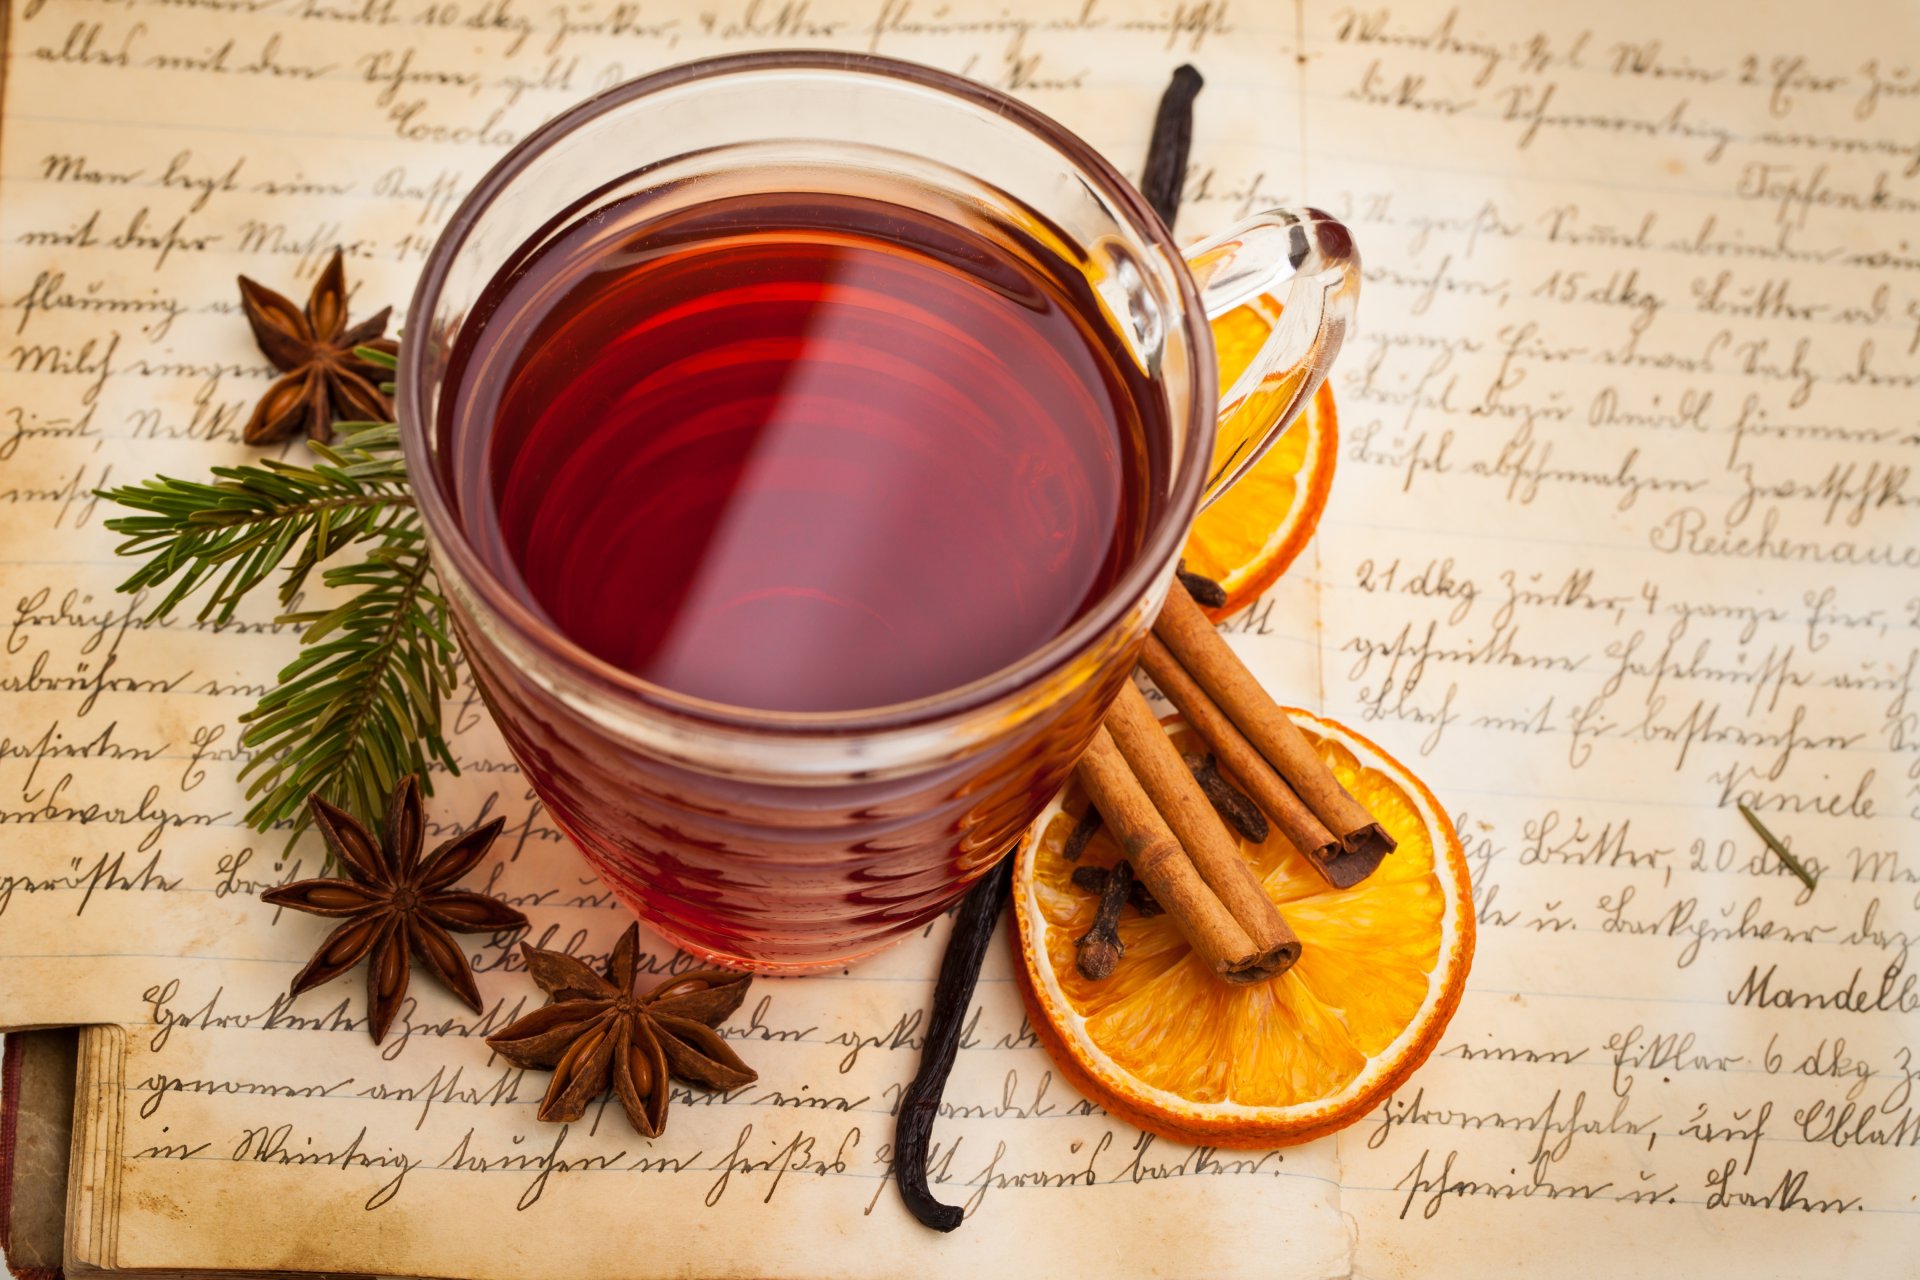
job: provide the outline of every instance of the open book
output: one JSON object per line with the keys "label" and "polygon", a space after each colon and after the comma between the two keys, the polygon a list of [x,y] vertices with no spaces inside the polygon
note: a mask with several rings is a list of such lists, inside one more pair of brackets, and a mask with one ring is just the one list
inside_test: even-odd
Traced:
{"label": "open book", "polygon": [[[1920,965],[1908,956],[1920,886],[1920,492],[1920,10],[1856,0],[1806,5],[1415,0],[1360,6],[1254,0],[279,0],[26,0],[8,9],[0,165],[0,629],[0,1026],[81,1025],[63,1249],[69,1270],[343,1272],[484,1277],[1043,1274],[1269,1276],[1797,1274],[1837,1259],[1870,1276],[1911,1267],[1920,1123]],[[1204,71],[1183,237],[1270,203],[1317,202],[1352,223],[1367,267],[1359,333],[1337,373],[1339,472],[1315,548],[1230,634],[1270,688],[1363,730],[1423,774],[1452,812],[1472,858],[1482,941],[1468,994],[1434,1058],[1371,1117],[1334,1138],[1274,1153],[1175,1148],[1103,1115],[1062,1082],[1024,1024],[1003,947],[992,953],[936,1137],[935,1192],[970,1211],[950,1237],[919,1229],[887,1183],[894,1105],[912,1072],[945,924],[844,975],[761,983],[730,1027],[761,1083],[724,1100],[677,1096],[666,1137],[638,1140],[612,1111],[563,1128],[533,1118],[545,1077],[521,1077],[481,1043],[537,995],[500,949],[481,948],[479,1018],[421,979],[383,1049],[369,1044],[357,977],[288,1001],[286,986],[326,923],[264,909],[253,895],[321,855],[245,829],[234,720],[292,652],[263,609],[220,631],[142,621],[92,489],[227,462],[267,372],[235,310],[239,271],[300,296],[335,244],[347,248],[359,313],[401,298],[452,203],[507,145],[567,103],[654,66],[723,50],[799,44],[867,49],[950,67],[1014,91],[1137,168],[1158,93],[1179,61]],[[477,703],[456,708],[461,776],[437,779],[429,817],[447,827],[507,815],[485,883],[529,912],[535,942],[604,953],[625,919],[538,808]],[[1736,813],[1750,806],[1820,877],[1803,889]]]}

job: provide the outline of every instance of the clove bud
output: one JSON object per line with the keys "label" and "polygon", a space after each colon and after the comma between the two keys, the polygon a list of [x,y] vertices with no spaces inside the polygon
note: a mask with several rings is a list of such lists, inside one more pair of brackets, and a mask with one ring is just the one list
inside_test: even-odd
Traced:
{"label": "clove bud", "polygon": [[1098,809],[1090,803],[1069,834],[1062,851],[1064,861],[1075,862],[1081,857],[1093,835],[1097,833],[1103,824],[1103,818]]}
{"label": "clove bud", "polygon": [[1117,931],[1118,914],[1128,899],[1133,879],[1131,866],[1125,860],[1116,864],[1105,880],[1094,919],[1088,931],[1076,940],[1076,967],[1085,978],[1096,981],[1106,978],[1114,971],[1125,950]]}
{"label": "clove bud", "polygon": [[1204,608],[1218,609],[1226,605],[1228,597],[1224,587],[1217,581],[1185,569],[1183,562],[1176,572],[1177,580],[1183,585],[1192,599]]}
{"label": "clove bud", "polygon": [[[1107,868],[1090,866],[1076,868],[1071,879],[1073,886],[1097,897],[1104,893],[1111,873]],[[1164,914],[1164,909],[1144,882],[1136,877],[1132,881],[1128,902],[1144,919]]]}
{"label": "clove bud", "polygon": [[1219,772],[1215,756],[1186,754],[1183,759],[1209,801],[1225,822],[1250,843],[1263,843],[1270,832],[1267,819],[1250,797],[1235,787]]}

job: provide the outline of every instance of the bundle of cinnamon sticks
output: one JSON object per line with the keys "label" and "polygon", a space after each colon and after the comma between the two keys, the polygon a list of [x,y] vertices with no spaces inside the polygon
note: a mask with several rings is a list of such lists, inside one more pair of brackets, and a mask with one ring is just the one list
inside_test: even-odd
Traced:
{"label": "bundle of cinnamon sticks", "polygon": [[[1137,688],[1126,685],[1078,767],[1078,777],[1138,876],[1219,978],[1236,983],[1258,982],[1283,974],[1300,956],[1300,942],[1271,901],[1231,834]],[[1141,665],[1285,839],[1335,888],[1347,889],[1367,878],[1394,847],[1392,836],[1340,784],[1304,735],[1258,683],[1182,586],[1175,585],[1147,643]]]}

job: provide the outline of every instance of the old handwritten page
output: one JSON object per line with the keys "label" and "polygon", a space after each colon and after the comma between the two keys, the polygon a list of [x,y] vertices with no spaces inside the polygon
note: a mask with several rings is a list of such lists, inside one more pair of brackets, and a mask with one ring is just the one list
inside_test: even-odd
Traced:
{"label": "old handwritten page", "polygon": [[[1288,53],[1293,29],[1223,5],[1064,0],[1013,17],[992,5],[924,7],[903,0],[650,6],[532,5],[500,0],[447,3],[31,3],[13,7],[0,194],[0,297],[7,317],[0,418],[0,600],[4,600],[0,820],[16,837],[0,888],[6,965],[0,972],[0,1018],[12,1025],[139,1018],[155,949],[225,976],[236,962],[283,963],[290,949],[248,901],[255,889],[288,877],[279,837],[257,838],[242,825],[235,723],[292,653],[293,631],[274,625],[269,601],[226,628],[195,627],[190,610],[159,624],[145,618],[153,602],[114,594],[133,562],[115,560],[95,488],[250,458],[237,433],[270,371],[239,320],[234,275],[245,272],[301,298],[336,244],[348,251],[358,315],[407,296],[433,236],[467,186],[528,129],[597,89],[677,60],[773,44],[860,48],[952,67],[1027,96],[1133,167],[1144,152],[1155,103],[1172,67],[1195,58],[1209,69],[1199,173],[1184,225],[1197,234],[1274,199],[1298,85]],[[440,812],[459,825],[496,810],[512,814],[510,861],[566,866],[563,837],[526,807],[524,788],[473,701],[458,714],[467,779],[441,792]]]}
{"label": "old handwritten page", "polygon": [[[1919,17],[1865,1],[1796,8],[1625,3],[1577,14],[1505,0],[1360,8],[1221,0],[593,5],[480,0],[194,5],[43,0],[14,7],[0,161],[0,477],[6,643],[0,658],[0,1024],[116,1022],[91,1042],[102,1140],[119,1153],[88,1168],[83,1257],[117,1266],[338,1268],[490,1276],[636,1272],[891,1274],[902,1271],[1220,1274],[1800,1274],[1841,1254],[1868,1274],[1898,1274],[1916,1225],[1913,925],[1920,534],[1907,472],[1919,441]],[[464,186],[531,124],[603,83],[702,52],[780,43],[868,48],[957,68],[1012,89],[1133,163],[1167,70],[1191,59],[1208,75],[1183,233],[1199,234],[1258,204],[1312,199],[1352,220],[1368,266],[1361,334],[1340,375],[1341,469],[1313,562],[1233,628],[1265,679],[1357,726],[1424,774],[1455,813],[1474,865],[1482,944],[1468,997],[1430,1064],[1368,1120],[1334,1140],[1278,1154],[1176,1150],[1088,1110],[1032,1044],[996,951],[938,1135],[940,1191],[974,1213],[951,1239],[909,1224],[885,1184],[892,1107],[911,1068],[943,926],[847,976],[761,984],[735,1029],[762,1085],[722,1104],[682,1097],[666,1140],[636,1141],[614,1115],[563,1130],[531,1118],[544,1077],[506,1071],[478,1042],[531,998],[504,947],[478,946],[489,1013],[476,1020],[420,978],[397,1035],[371,1050],[353,979],[287,1003],[284,984],[323,925],[261,911],[251,894],[315,863],[241,827],[232,722],[289,651],[263,611],[223,633],[143,624],[122,598],[92,486],[241,457],[236,428],[267,373],[232,311],[232,274],[303,283],[344,242],[365,309],[399,297]],[[433,812],[448,827],[508,814],[495,882],[535,918],[537,942],[603,952],[623,920],[529,798],[477,707],[461,709],[463,777],[440,780]],[[1735,812],[1746,803],[1821,876],[1813,894],[1785,874]],[[1212,1239],[1206,1259],[1180,1258],[1169,1240]]]}
{"label": "old handwritten page", "polygon": [[[1353,219],[1366,256],[1365,332],[1338,382],[1344,448],[1318,551],[1326,710],[1393,744],[1452,805],[1474,866],[1481,948],[1465,1002],[1428,1068],[1338,1143],[1360,1274],[1808,1275],[1845,1263],[1865,1275],[1912,1274],[1920,1194],[1920,967],[1910,955],[1920,886],[1920,498],[1911,481],[1920,421],[1920,9],[1871,3],[1559,6],[1479,1],[1306,8],[1304,188]],[[1770,856],[1737,812],[1744,802],[1820,877],[1811,894]]]}
{"label": "old handwritten page", "polygon": [[[407,295],[423,254],[458,197],[517,136],[594,89],[685,57],[779,43],[863,48],[962,69],[1028,96],[1132,168],[1143,154],[1155,103],[1172,67],[1193,58],[1209,75],[1192,233],[1281,195],[1279,174],[1294,164],[1292,15],[1147,0],[929,6],[902,0],[597,6],[482,0],[198,4],[32,2],[13,8],[0,168],[0,299],[5,305],[0,594],[8,613],[0,673],[0,1025],[109,1022],[85,1037],[82,1142],[70,1236],[76,1261],[113,1268],[336,1270],[507,1278],[629,1274],[977,1275],[1079,1270],[1183,1272],[1179,1241],[1206,1239],[1209,1274],[1263,1275],[1279,1253],[1299,1276],[1343,1275],[1350,1255],[1332,1148],[1242,1153],[1171,1148],[1101,1114],[1061,1083],[1025,1025],[1003,947],[993,950],[936,1138],[935,1186],[973,1216],[950,1238],[914,1225],[888,1182],[894,1106],[913,1070],[946,924],[847,975],[760,984],[729,1030],[762,1082],[727,1099],[678,1095],[665,1139],[639,1140],[615,1110],[563,1128],[534,1119],[547,1076],[508,1069],[481,1040],[540,999],[504,940],[473,939],[487,1012],[474,1018],[422,974],[384,1047],[369,1044],[358,976],[289,1002],[284,989],[327,923],[261,907],[260,888],[316,869],[319,847],[246,830],[233,723],[293,651],[265,605],[223,632],[143,622],[90,490],[160,471],[189,477],[245,456],[237,431],[269,373],[234,309],[239,271],[302,295],[335,243],[347,246],[361,314]],[[460,779],[436,779],[435,836],[504,812],[500,857],[477,878],[529,912],[535,943],[602,955],[627,920],[537,807],[477,704],[457,709]],[[1314,684],[1310,597],[1300,585],[1295,606],[1263,606],[1245,625],[1294,688]]]}

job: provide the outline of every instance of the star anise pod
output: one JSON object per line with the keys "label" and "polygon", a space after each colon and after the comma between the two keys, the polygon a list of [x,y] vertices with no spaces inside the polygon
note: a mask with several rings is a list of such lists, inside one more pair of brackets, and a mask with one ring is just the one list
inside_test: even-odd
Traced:
{"label": "star anise pod", "polygon": [[485,895],[450,888],[478,864],[504,825],[501,817],[440,845],[423,861],[424,830],[417,781],[411,774],[400,781],[389,802],[382,838],[378,841],[350,815],[315,795],[308,799],[313,818],[347,874],[345,878],[314,878],[277,887],[260,895],[266,903],[323,916],[346,917],[290,984],[293,996],[337,977],[368,957],[368,1028],[375,1043],[381,1042],[407,992],[412,958],[418,956],[449,990],[477,1013],[484,1008],[466,957],[448,932],[493,932],[523,928],[529,922],[521,912]]}
{"label": "star anise pod", "polygon": [[304,311],[283,295],[240,275],[243,309],[261,349],[282,374],[261,398],[242,434],[247,444],[274,444],[303,432],[314,440],[329,441],[335,419],[385,422],[393,420],[393,406],[379,386],[387,371],[354,355],[355,347],[368,346],[393,355],[399,347],[383,337],[392,308],[386,308],[352,328],[347,325],[347,297],[342,252],[338,248],[317,281]]}
{"label": "star anise pod", "polygon": [[638,925],[630,926],[613,948],[604,977],[565,953],[521,945],[531,975],[552,1001],[488,1038],[487,1044],[516,1066],[554,1070],[537,1115],[543,1121],[575,1121],[612,1086],[633,1128],[646,1137],[659,1136],[666,1122],[669,1075],[706,1090],[732,1090],[758,1078],[713,1028],[740,1007],[752,979],[747,975],[716,969],[694,971],[666,980],[641,997],[633,992],[638,950]]}

